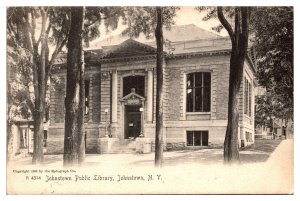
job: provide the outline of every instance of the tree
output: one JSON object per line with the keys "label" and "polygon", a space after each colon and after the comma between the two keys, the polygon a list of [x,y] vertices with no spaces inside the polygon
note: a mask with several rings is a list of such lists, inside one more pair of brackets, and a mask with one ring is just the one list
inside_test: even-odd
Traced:
{"label": "tree", "polygon": [[[12,7],[7,10],[8,15],[7,26],[8,32],[12,35],[14,35],[19,46],[24,49],[30,54],[30,58],[29,62],[31,63],[32,73],[30,77],[30,82],[25,86],[26,94],[30,94],[30,87],[33,88],[33,98],[27,98],[27,100],[31,106],[31,110],[34,122],[34,149],[32,162],[35,164],[43,161],[43,148],[42,144],[43,136],[43,121],[45,109],[46,92],[47,84],[51,69],[58,54],[62,49],[66,43],[66,35],[68,31],[68,17],[65,8],[53,7]],[[51,45],[54,50],[50,56],[50,51],[49,46]]]}
{"label": "tree", "polygon": [[13,149],[13,143],[16,139],[14,138],[13,131],[13,127],[17,118],[25,119],[29,118],[32,106],[28,100],[30,99],[30,95],[26,89],[26,85],[30,79],[29,78],[31,67],[28,57],[29,54],[22,48],[18,47],[14,37],[8,31],[7,36],[7,64],[8,68],[7,89],[7,159],[8,161],[12,160],[14,156]]}
{"label": "tree", "polygon": [[[10,7],[7,11],[8,15],[7,26],[8,34],[16,38],[16,43],[18,44],[18,48],[22,48],[30,55],[28,60],[31,66],[31,73],[28,79],[28,83],[25,83],[26,94],[30,94],[30,98],[27,98],[28,102],[32,107],[30,109],[33,115],[34,125],[34,144],[33,163],[38,163],[43,161],[42,139],[43,139],[43,120],[46,103],[46,94],[48,81],[51,73],[51,69],[54,64],[56,58],[66,44],[70,25],[70,16],[69,7]],[[85,31],[84,40],[93,39],[99,35],[99,31],[100,19],[104,19],[108,16],[104,15],[112,10],[117,11],[121,9],[120,7],[113,7],[111,10],[106,7],[89,7],[90,12],[86,15],[84,31]],[[114,19],[120,16],[111,16],[105,23],[107,30],[109,26],[114,27],[116,26]]]}
{"label": "tree", "polygon": [[276,118],[282,118],[286,120],[290,119],[293,120],[293,64],[293,19],[293,7],[257,7],[253,9],[256,17],[251,18],[251,30],[253,34],[253,39],[257,60],[257,77],[260,85],[265,87],[268,93],[273,95],[272,99],[276,102],[278,107],[275,105],[271,105],[278,111],[274,114]]}
{"label": "tree", "polygon": [[250,9],[246,7],[239,7],[235,8],[234,12],[235,16],[234,30],[225,18],[224,16],[222,7],[217,7],[218,18],[227,31],[230,37],[232,45],[232,47],[230,62],[229,93],[228,108],[228,121],[225,139],[224,144],[224,159],[225,163],[235,163],[239,161],[238,140],[238,133],[239,111],[239,106],[238,101],[240,85],[243,78],[243,74],[244,64],[247,53],[248,46],[249,28]]}
{"label": "tree", "polygon": [[115,29],[117,26],[119,17],[122,16],[122,8],[118,7],[71,7],[71,21],[70,30],[68,36],[68,41],[67,48],[68,46],[67,61],[67,80],[65,106],[65,125],[64,148],[64,166],[67,166],[76,164],[80,164],[84,161],[85,151],[83,135],[84,131],[84,102],[85,94],[84,79],[85,73],[84,60],[83,41],[88,46],[90,40],[97,38],[100,34],[99,27],[102,21],[105,20],[105,25],[106,29],[110,28]]}
{"label": "tree", "polygon": [[155,141],[155,167],[161,167],[163,162],[163,98],[164,94],[163,87],[163,82],[164,78],[163,74],[164,70],[163,63],[165,55],[163,48],[163,25],[169,30],[174,23],[173,19],[176,14],[177,7],[131,7],[126,10],[128,18],[125,20],[128,26],[122,34],[127,34],[131,37],[138,37],[142,32],[148,39],[152,38],[154,33],[157,47],[156,56],[157,83],[156,98],[156,118]]}
{"label": "tree", "polygon": [[[227,164],[235,163],[239,162],[238,137],[239,108],[238,99],[239,95],[239,91],[243,76],[244,63],[247,53],[248,46],[249,28],[250,12],[250,8],[246,7],[219,7],[215,8],[205,7],[196,8],[200,11],[204,10],[208,11],[206,16],[203,20],[208,20],[212,18],[217,17],[222,25],[214,28],[214,29],[219,31],[223,26],[228,33],[231,40],[232,47],[230,59],[229,88],[228,111],[228,120],[224,144],[224,162]],[[230,19],[234,18],[232,24],[226,19],[225,14]]]}
{"label": "tree", "polygon": [[157,18],[157,23],[155,31],[156,44],[157,48],[156,62],[157,74],[157,84],[156,91],[157,89],[156,102],[156,122],[155,143],[155,166],[160,167],[162,166],[163,154],[163,94],[163,61],[164,57],[163,46],[163,32],[162,28],[163,24],[163,19],[162,14],[163,8],[159,7],[156,8]]}
{"label": "tree", "polygon": [[72,7],[71,10],[71,20],[70,31],[68,36],[68,40],[67,67],[67,78],[65,106],[65,128],[64,151],[64,156],[63,160],[65,165],[72,165],[74,161],[82,162],[84,158],[83,128],[84,96],[85,98],[84,85],[84,67],[83,46],[82,46],[84,22],[83,23],[85,12],[83,7]]}

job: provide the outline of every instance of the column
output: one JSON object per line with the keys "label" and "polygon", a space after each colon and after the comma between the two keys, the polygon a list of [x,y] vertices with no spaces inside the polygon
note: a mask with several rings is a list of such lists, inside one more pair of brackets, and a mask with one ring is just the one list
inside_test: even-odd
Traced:
{"label": "column", "polygon": [[117,78],[117,72],[116,70],[112,72],[112,104],[111,102],[112,106],[112,110],[111,112],[112,118],[112,123],[116,123],[117,121],[117,93],[118,89]]}
{"label": "column", "polygon": [[89,106],[88,106],[89,111],[88,115],[89,114],[88,122],[92,122],[93,120],[93,115],[92,117],[93,113],[93,77],[92,75],[89,79],[89,98],[88,96],[89,102]]}
{"label": "column", "polygon": [[153,120],[153,71],[152,69],[148,69],[148,83],[147,100],[147,120],[148,122],[152,122]]}

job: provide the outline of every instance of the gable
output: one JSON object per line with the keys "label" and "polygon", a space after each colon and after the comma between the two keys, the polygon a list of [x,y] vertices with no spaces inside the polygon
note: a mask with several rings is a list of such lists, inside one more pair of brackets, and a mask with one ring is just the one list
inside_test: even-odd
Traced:
{"label": "gable", "polygon": [[131,93],[123,97],[123,98],[119,101],[124,102],[125,105],[141,105],[145,100],[145,98],[135,92],[135,91],[134,87],[131,91]]}
{"label": "gable", "polygon": [[126,57],[139,56],[152,55],[156,54],[156,48],[150,46],[136,41],[132,39],[128,39],[119,45],[111,48],[105,53],[104,58],[119,58]]}

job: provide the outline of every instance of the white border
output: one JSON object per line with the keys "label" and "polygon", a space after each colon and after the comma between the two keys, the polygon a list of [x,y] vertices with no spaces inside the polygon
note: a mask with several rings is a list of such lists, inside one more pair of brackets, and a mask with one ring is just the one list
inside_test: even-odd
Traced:
{"label": "white border", "polygon": [[[62,6],[79,6],[83,5],[88,6],[94,6],[98,5],[105,6],[132,5],[141,6],[150,6],[157,5],[164,6],[169,5],[192,6],[201,5],[205,6],[216,5],[232,5],[271,6],[294,6],[295,19],[294,22],[295,27],[294,36],[295,36],[294,43],[295,50],[294,55],[299,55],[299,3],[295,0],[256,0],[248,1],[218,0],[211,1],[197,0],[186,0],[182,3],[184,1],[176,0],[169,1],[155,0],[150,1],[144,0],[128,0],[124,2],[124,0],[95,1],[89,0],[81,1],[67,0],[63,1],[59,0],[48,0],[30,1],[30,2],[22,0],[6,0],[1,1],[0,14],[1,18],[0,22],[1,42],[2,53],[1,58],[2,63],[0,76],[1,84],[0,92],[1,92],[0,106],[1,116],[1,134],[2,136],[0,142],[2,160],[0,172],[1,174],[0,191],[1,199],[10,200],[31,200],[29,201],[49,199],[62,200],[68,198],[73,200],[77,198],[81,199],[88,198],[86,199],[97,200],[140,200],[141,196],[113,196],[105,195],[100,197],[96,196],[82,196],[78,197],[78,195],[72,196],[6,196],[6,163],[4,162],[6,158],[6,6],[18,6],[22,5],[33,6],[43,5]],[[184,199],[195,200],[202,199],[209,200],[222,199],[227,199],[231,201],[238,200],[264,200],[268,199],[273,200],[299,200],[299,151],[298,134],[299,128],[297,122],[299,119],[299,107],[295,104],[295,153],[294,157],[295,161],[295,173],[294,177],[295,183],[294,189],[296,195],[288,196],[280,196],[274,195],[264,196],[260,195],[248,196],[186,196],[143,196],[142,198],[146,200],[163,199],[181,200]],[[295,71],[294,78],[299,74],[299,59],[295,56]],[[299,96],[296,86],[299,86],[299,79],[295,79],[295,103],[297,103]]]}

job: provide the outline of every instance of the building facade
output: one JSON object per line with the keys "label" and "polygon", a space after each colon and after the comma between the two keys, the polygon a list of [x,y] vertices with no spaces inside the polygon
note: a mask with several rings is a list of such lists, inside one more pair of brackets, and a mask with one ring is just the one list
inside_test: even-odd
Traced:
{"label": "building facade", "polygon": [[[85,51],[85,66],[86,70],[85,81],[86,96],[85,101],[85,140],[87,153],[120,153],[130,151],[149,152],[154,150],[155,133],[156,87],[156,52],[155,43],[144,43],[129,39],[118,44]],[[199,147],[218,147],[223,146],[227,123],[227,117],[230,55],[231,47],[230,38],[215,37],[211,38],[181,41],[171,41],[165,46],[166,52],[164,57],[163,110],[163,121],[165,149],[172,150]],[[61,55],[53,71],[53,75],[58,76],[60,81],[52,84],[50,107],[50,123],[48,131],[47,148],[47,153],[63,153],[64,125],[64,102],[66,86],[66,61],[65,55]],[[254,142],[254,90],[255,84],[254,77],[255,67],[250,56],[248,56],[244,65],[243,79],[240,90],[239,97],[240,118],[239,125],[239,140],[240,146],[246,146]]]}

